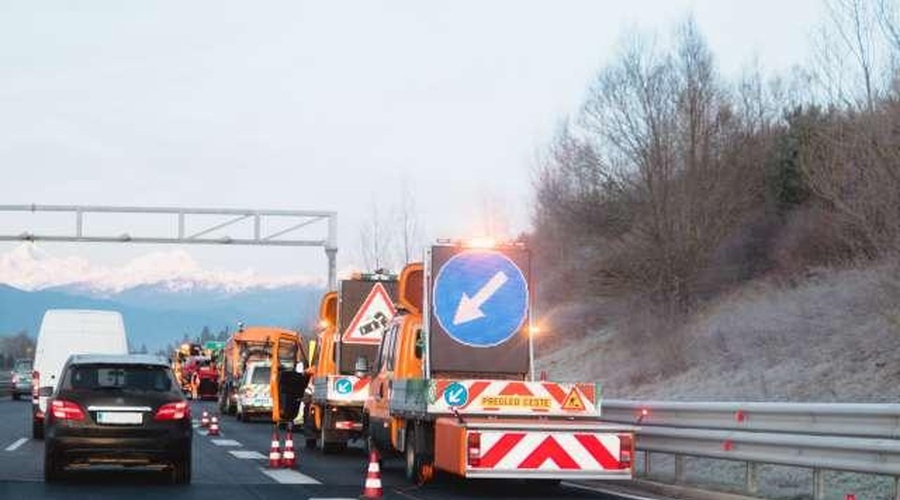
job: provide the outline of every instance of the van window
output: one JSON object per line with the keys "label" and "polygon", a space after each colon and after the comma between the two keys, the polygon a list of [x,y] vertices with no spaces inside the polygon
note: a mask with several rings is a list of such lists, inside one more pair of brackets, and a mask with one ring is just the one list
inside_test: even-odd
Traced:
{"label": "van window", "polygon": [[251,379],[249,382],[251,384],[266,384],[266,385],[270,383],[270,378],[271,370],[269,366],[257,366],[252,370]]}

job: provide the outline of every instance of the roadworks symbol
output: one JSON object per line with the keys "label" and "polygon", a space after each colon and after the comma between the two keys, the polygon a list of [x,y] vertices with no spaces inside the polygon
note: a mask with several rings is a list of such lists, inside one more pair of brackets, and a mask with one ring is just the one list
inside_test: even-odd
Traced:
{"label": "roadworks symbol", "polygon": [[580,411],[585,409],[585,406],[581,397],[574,386],[570,391],[566,397],[562,407],[563,410],[575,410]]}

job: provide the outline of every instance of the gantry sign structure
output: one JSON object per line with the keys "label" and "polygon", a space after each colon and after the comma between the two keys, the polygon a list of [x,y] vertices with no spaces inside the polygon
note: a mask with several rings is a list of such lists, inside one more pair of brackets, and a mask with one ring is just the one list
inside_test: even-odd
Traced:
{"label": "gantry sign structure", "polygon": [[328,262],[328,286],[330,290],[336,290],[337,212],[330,211],[230,209],[226,208],[74,206],[60,205],[0,205],[0,241],[23,241],[177,244],[245,245],[291,247],[324,247]]}

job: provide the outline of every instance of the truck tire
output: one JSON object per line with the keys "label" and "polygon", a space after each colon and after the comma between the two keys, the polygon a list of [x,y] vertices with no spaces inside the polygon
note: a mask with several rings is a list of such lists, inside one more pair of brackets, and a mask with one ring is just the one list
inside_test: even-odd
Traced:
{"label": "truck tire", "polygon": [[315,436],[316,432],[314,420],[310,409],[310,405],[305,405],[304,410],[303,430],[306,449],[311,450],[316,449],[316,438]]}
{"label": "truck tire", "polygon": [[418,451],[420,448],[417,442],[418,437],[413,428],[407,428],[406,434],[405,451],[405,476],[408,481],[417,484],[422,484],[425,479],[424,469],[426,464],[424,455]]}

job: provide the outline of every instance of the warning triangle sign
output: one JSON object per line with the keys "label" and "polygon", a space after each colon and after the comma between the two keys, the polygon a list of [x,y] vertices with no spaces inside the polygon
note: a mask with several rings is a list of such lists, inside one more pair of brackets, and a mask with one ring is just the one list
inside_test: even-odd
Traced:
{"label": "warning triangle sign", "polygon": [[342,336],[341,341],[346,343],[369,344],[379,344],[387,326],[396,314],[396,310],[384,286],[380,283],[376,283],[359,309]]}
{"label": "warning triangle sign", "polygon": [[563,410],[578,410],[576,411],[584,410],[585,406],[582,399],[577,390],[574,386],[570,391],[566,397],[562,407]]}

